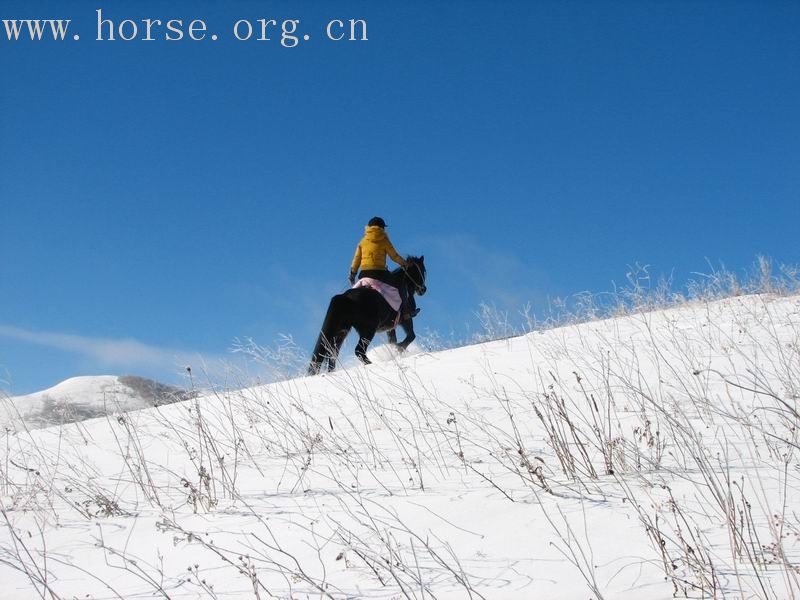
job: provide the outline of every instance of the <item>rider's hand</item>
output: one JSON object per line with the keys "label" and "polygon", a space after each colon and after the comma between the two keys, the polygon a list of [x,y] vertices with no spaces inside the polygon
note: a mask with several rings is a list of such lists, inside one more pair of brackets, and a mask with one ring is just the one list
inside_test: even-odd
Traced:
{"label": "rider's hand", "polygon": [[348,278],[351,285],[353,285],[355,282],[356,273],[352,272],[350,272],[349,277],[350,278]]}

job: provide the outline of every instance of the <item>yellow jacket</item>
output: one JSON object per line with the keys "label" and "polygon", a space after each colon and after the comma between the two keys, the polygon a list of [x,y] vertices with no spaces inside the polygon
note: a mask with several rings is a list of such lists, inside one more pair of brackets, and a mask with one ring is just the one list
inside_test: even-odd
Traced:
{"label": "yellow jacket", "polygon": [[365,235],[357,246],[351,267],[351,272],[355,273],[359,270],[359,266],[363,270],[386,270],[386,255],[388,254],[394,262],[401,266],[405,266],[405,261],[396,251],[383,228],[376,226],[367,226],[365,229]]}

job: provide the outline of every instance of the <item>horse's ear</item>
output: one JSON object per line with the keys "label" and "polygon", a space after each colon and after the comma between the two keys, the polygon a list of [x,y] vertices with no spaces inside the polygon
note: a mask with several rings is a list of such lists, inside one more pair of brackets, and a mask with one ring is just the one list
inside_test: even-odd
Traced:
{"label": "horse's ear", "polygon": [[424,256],[423,254],[420,258],[420,261],[423,262],[424,262]]}

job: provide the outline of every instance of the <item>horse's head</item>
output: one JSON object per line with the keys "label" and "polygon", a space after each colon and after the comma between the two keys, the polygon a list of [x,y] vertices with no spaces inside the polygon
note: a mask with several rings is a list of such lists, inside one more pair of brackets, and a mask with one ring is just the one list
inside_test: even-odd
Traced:
{"label": "horse's head", "polygon": [[404,270],[405,275],[413,286],[413,292],[422,297],[426,292],[426,270],[424,262],[424,256],[416,257],[411,256],[406,258],[406,264]]}

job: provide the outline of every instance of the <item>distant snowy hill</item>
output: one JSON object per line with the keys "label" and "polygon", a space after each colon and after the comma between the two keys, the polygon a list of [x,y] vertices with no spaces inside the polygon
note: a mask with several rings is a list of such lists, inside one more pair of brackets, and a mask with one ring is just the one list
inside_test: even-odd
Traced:
{"label": "distant snowy hill", "polygon": [[28,428],[38,428],[81,421],[111,413],[127,412],[188,399],[189,395],[181,389],[138,376],[86,376],[71,378],[43,391],[16,397],[0,399],[0,425],[10,426],[14,429],[20,429],[23,421]]}

